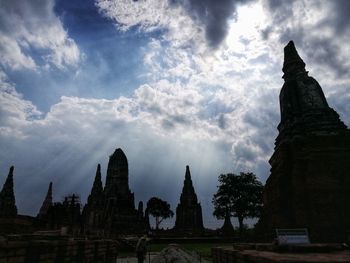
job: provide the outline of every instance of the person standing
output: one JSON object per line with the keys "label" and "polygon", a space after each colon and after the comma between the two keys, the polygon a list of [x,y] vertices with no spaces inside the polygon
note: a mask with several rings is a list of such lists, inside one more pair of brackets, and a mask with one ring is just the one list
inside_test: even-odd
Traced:
{"label": "person standing", "polygon": [[146,236],[142,236],[138,241],[136,247],[136,251],[138,262],[139,263],[143,263],[144,261],[145,256],[147,251],[147,238]]}

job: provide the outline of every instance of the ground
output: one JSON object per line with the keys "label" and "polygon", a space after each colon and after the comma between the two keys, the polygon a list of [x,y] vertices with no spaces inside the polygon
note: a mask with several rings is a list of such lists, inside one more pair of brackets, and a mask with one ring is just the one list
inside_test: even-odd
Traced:
{"label": "ground", "polygon": [[[214,247],[218,247],[227,246],[230,244],[224,243],[190,243],[186,244],[180,244],[181,248],[191,253],[194,253],[201,257],[202,259],[210,262],[212,261],[211,256],[211,248]],[[149,252],[147,255],[145,262],[146,263],[150,262],[156,255],[160,253],[160,251],[167,247],[170,244],[166,243],[162,243],[158,244],[153,244],[149,245]],[[117,260],[118,263],[132,263],[137,262],[137,260],[135,256],[135,253],[129,252],[125,252],[127,253],[121,253]]]}

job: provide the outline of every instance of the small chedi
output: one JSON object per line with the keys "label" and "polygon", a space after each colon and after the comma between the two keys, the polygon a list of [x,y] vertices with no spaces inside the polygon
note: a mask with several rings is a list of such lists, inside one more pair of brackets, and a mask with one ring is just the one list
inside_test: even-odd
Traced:
{"label": "small chedi", "polygon": [[200,234],[204,231],[202,213],[201,205],[198,201],[197,196],[194,189],[191,177],[189,166],[186,166],[186,171],[184,183],[182,191],[180,198],[180,202],[176,209],[176,220],[174,229],[178,233],[190,235],[196,234]]}
{"label": "small chedi", "polygon": [[305,69],[305,64],[298,54],[292,41],[284,49],[283,77],[285,82],[280,93],[280,100],[281,120],[278,126],[279,134],[276,139],[274,153],[270,159],[271,175],[267,180],[264,192],[264,212],[262,220],[265,229],[272,235],[274,228],[308,228],[312,242],[342,242],[346,241],[350,232],[350,211],[349,206],[350,190],[350,131],[340,119],[336,111],[330,108],[319,84],[314,78],[310,77]]}

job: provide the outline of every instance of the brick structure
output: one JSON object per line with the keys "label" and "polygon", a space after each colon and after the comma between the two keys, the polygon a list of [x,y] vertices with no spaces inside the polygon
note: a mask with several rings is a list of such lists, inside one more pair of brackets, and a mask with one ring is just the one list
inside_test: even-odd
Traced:
{"label": "brick structure", "polygon": [[350,131],[340,119],[336,111],[330,108],[319,84],[314,78],[310,77],[305,69],[305,64],[298,54],[292,41],[284,49],[284,62],[283,69],[285,82],[280,93],[281,122],[278,126],[279,134],[276,139],[274,152],[270,160],[271,168],[271,174],[266,183],[264,193],[264,212],[261,223],[271,239],[275,228],[308,228],[312,242],[342,242],[347,241],[350,230],[350,211],[349,207],[350,193]]}
{"label": "brick structure", "polygon": [[109,240],[76,240],[58,239],[54,240],[46,239],[37,239],[33,238],[29,240],[10,241],[0,242],[0,263],[10,262],[17,263],[27,262],[29,263],[34,262],[38,263],[53,262],[69,262],[74,263],[83,262],[87,263],[91,262],[102,263],[109,263],[116,262],[118,245],[117,242]]}
{"label": "brick structure", "polygon": [[[46,215],[42,217],[37,219],[40,223],[40,229],[48,229],[55,230],[60,229],[64,231],[75,236],[81,234],[82,226],[81,208],[80,197],[75,194],[65,196],[63,202],[56,202],[51,206],[50,206]],[[61,228],[67,228],[64,230]]]}

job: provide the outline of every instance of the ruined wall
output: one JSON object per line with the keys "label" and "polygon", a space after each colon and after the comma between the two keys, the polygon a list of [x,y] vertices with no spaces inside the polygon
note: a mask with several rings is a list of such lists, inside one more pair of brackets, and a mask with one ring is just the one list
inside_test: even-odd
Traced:
{"label": "ruined wall", "polygon": [[41,240],[32,240],[28,241],[0,241],[0,263],[18,263],[23,262],[27,263],[34,262],[40,263],[53,262],[61,263],[66,262],[99,262],[103,263],[112,262],[116,262],[117,250],[117,245],[116,241],[106,240]]}

